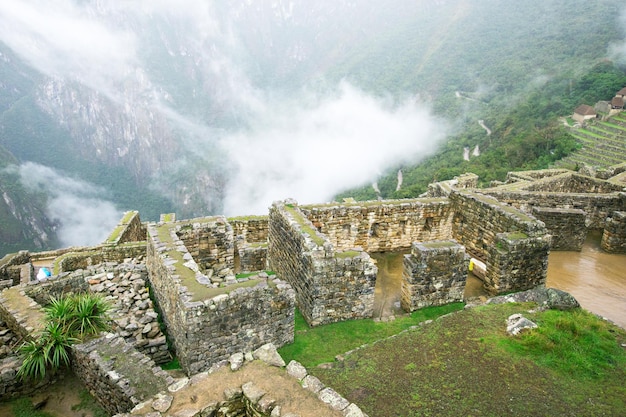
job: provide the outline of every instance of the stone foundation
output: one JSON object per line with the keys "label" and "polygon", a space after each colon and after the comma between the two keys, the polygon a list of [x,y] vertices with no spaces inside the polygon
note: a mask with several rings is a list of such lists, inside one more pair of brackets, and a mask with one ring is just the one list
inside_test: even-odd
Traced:
{"label": "stone foundation", "polygon": [[166,372],[157,367],[152,360],[134,349],[120,337],[111,334],[82,344],[72,346],[72,370],[109,414],[114,414],[127,412],[140,403],[167,389],[174,381]]}
{"label": "stone foundation", "polygon": [[404,267],[401,304],[403,309],[408,312],[429,306],[435,306],[462,301],[468,272],[469,258],[465,253],[465,248],[454,241],[431,241],[433,242],[413,243],[411,254],[404,257]]}

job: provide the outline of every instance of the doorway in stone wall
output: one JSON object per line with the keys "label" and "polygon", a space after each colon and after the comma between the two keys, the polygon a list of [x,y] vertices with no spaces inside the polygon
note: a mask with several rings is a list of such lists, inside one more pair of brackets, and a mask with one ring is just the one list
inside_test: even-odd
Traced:
{"label": "doorway in stone wall", "polygon": [[401,251],[397,252],[383,252],[369,253],[370,257],[374,260],[378,268],[376,281],[373,314],[373,319],[384,319],[404,313],[400,305],[402,286],[403,264],[403,257],[410,251]]}

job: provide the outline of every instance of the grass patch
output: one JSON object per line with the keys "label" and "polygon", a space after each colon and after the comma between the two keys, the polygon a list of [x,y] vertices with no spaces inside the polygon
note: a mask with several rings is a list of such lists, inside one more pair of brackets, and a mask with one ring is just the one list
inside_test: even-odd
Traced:
{"label": "grass patch", "polygon": [[355,257],[361,254],[363,252],[355,251],[345,251],[343,252],[335,252],[335,257],[340,259],[351,258]]}
{"label": "grass patch", "polygon": [[286,210],[298,224],[300,227],[302,232],[306,234],[319,246],[324,246],[325,240],[319,236],[318,236],[316,231],[309,224],[308,220],[298,211],[290,204],[285,205]]}
{"label": "grass patch", "polygon": [[166,363],[161,365],[162,370],[175,370],[182,369],[178,358],[176,357],[170,361]]}
{"label": "grass patch", "polygon": [[547,311],[536,318],[539,328],[523,333],[517,338],[499,338],[498,344],[507,350],[518,355],[530,357],[539,365],[548,367],[564,375],[580,378],[598,379],[617,368],[626,366],[626,351],[616,342],[614,326],[600,320],[591,313],[580,309],[570,312],[551,310]]}
{"label": "grass patch", "polygon": [[371,319],[352,320],[310,328],[300,312],[296,309],[295,322],[295,339],[293,343],[278,350],[287,363],[294,358],[306,367],[313,367],[322,363],[334,361],[336,355],[342,354],[363,345],[391,336],[420,323],[463,308],[463,303],[454,303],[443,306],[425,308],[414,312],[407,316],[397,318],[391,322],[375,322]]}
{"label": "grass patch", "polygon": [[[467,309],[415,329],[357,350],[329,368],[308,367],[309,371],[349,400],[359,405],[365,413],[379,417],[414,416],[610,416],[624,415],[626,407],[626,366],[624,349],[619,345],[626,342],[626,331],[582,311],[527,313],[535,304],[515,304],[489,305]],[[508,336],[505,331],[506,318],[513,313],[522,313],[539,324],[541,328],[521,337]],[[542,336],[533,335],[531,347],[527,347],[524,338],[540,332]],[[318,342],[324,346],[334,346],[329,342]]]}
{"label": "grass patch", "polygon": [[79,398],[80,402],[77,404],[72,406],[71,409],[74,411],[82,411],[80,410],[89,411],[95,417],[107,417],[108,413],[101,407],[87,389],[82,389],[79,393]]}
{"label": "grass patch", "polygon": [[11,403],[11,408],[15,417],[54,417],[52,414],[35,409],[32,402],[29,398],[21,398],[16,400]]}

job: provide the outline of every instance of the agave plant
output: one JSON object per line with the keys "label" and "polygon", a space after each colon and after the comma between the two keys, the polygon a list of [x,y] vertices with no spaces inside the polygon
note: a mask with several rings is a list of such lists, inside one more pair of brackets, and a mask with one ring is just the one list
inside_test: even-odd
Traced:
{"label": "agave plant", "polygon": [[85,294],[74,297],[74,313],[73,330],[81,337],[88,335],[94,335],[108,328],[108,313],[112,306],[101,296],[96,294]]}
{"label": "agave plant", "polygon": [[60,324],[64,328],[69,329],[74,319],[76,307],[75,305],[77,297],[75,296],[63,296],[65,297],[58,298],[52,297],[49,304],[44,308],[45,318],[46,322],[55,322]]}
{"label": "agave plant", "polygon": [[18,377],[22,379],[32,378],[35,379],[43,379],[46,374],[47,364],[45,350],[45,345],[41,339],[38,339],[23,343],[19,350],[22,356],[22,363],[17,373]]}
{"label": "agave plant", "polygon": [[28,378],[41,379],[45,377],[47,370],[55,370],[70,363],[70,348],[72,344],[79,342],[86,336],[96,334],[108,328],[108,312],[111,308],[109,302],[101,296],[93,294],[81,294],[57,298],[52,298],[50,304],[44,308],[46,324],[44,329],[38,339],[24,343],[20,349],[23,360],[22,364],[18,371],[18,376],[24,379]]}

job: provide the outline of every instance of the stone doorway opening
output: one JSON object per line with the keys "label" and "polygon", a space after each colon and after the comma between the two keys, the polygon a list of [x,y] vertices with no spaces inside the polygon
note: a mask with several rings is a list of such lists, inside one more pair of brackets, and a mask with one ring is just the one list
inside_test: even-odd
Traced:
{"label": "stone doorway opening", "polygon": [[396,252],[379,252],[369,253],[370,257],[374,260],[378,268],[375,289],[373,315],[373,319],[385,319],[405,313],[400,306],[402,289],[403,269],[403,257],[410,251],[400,251]]}

